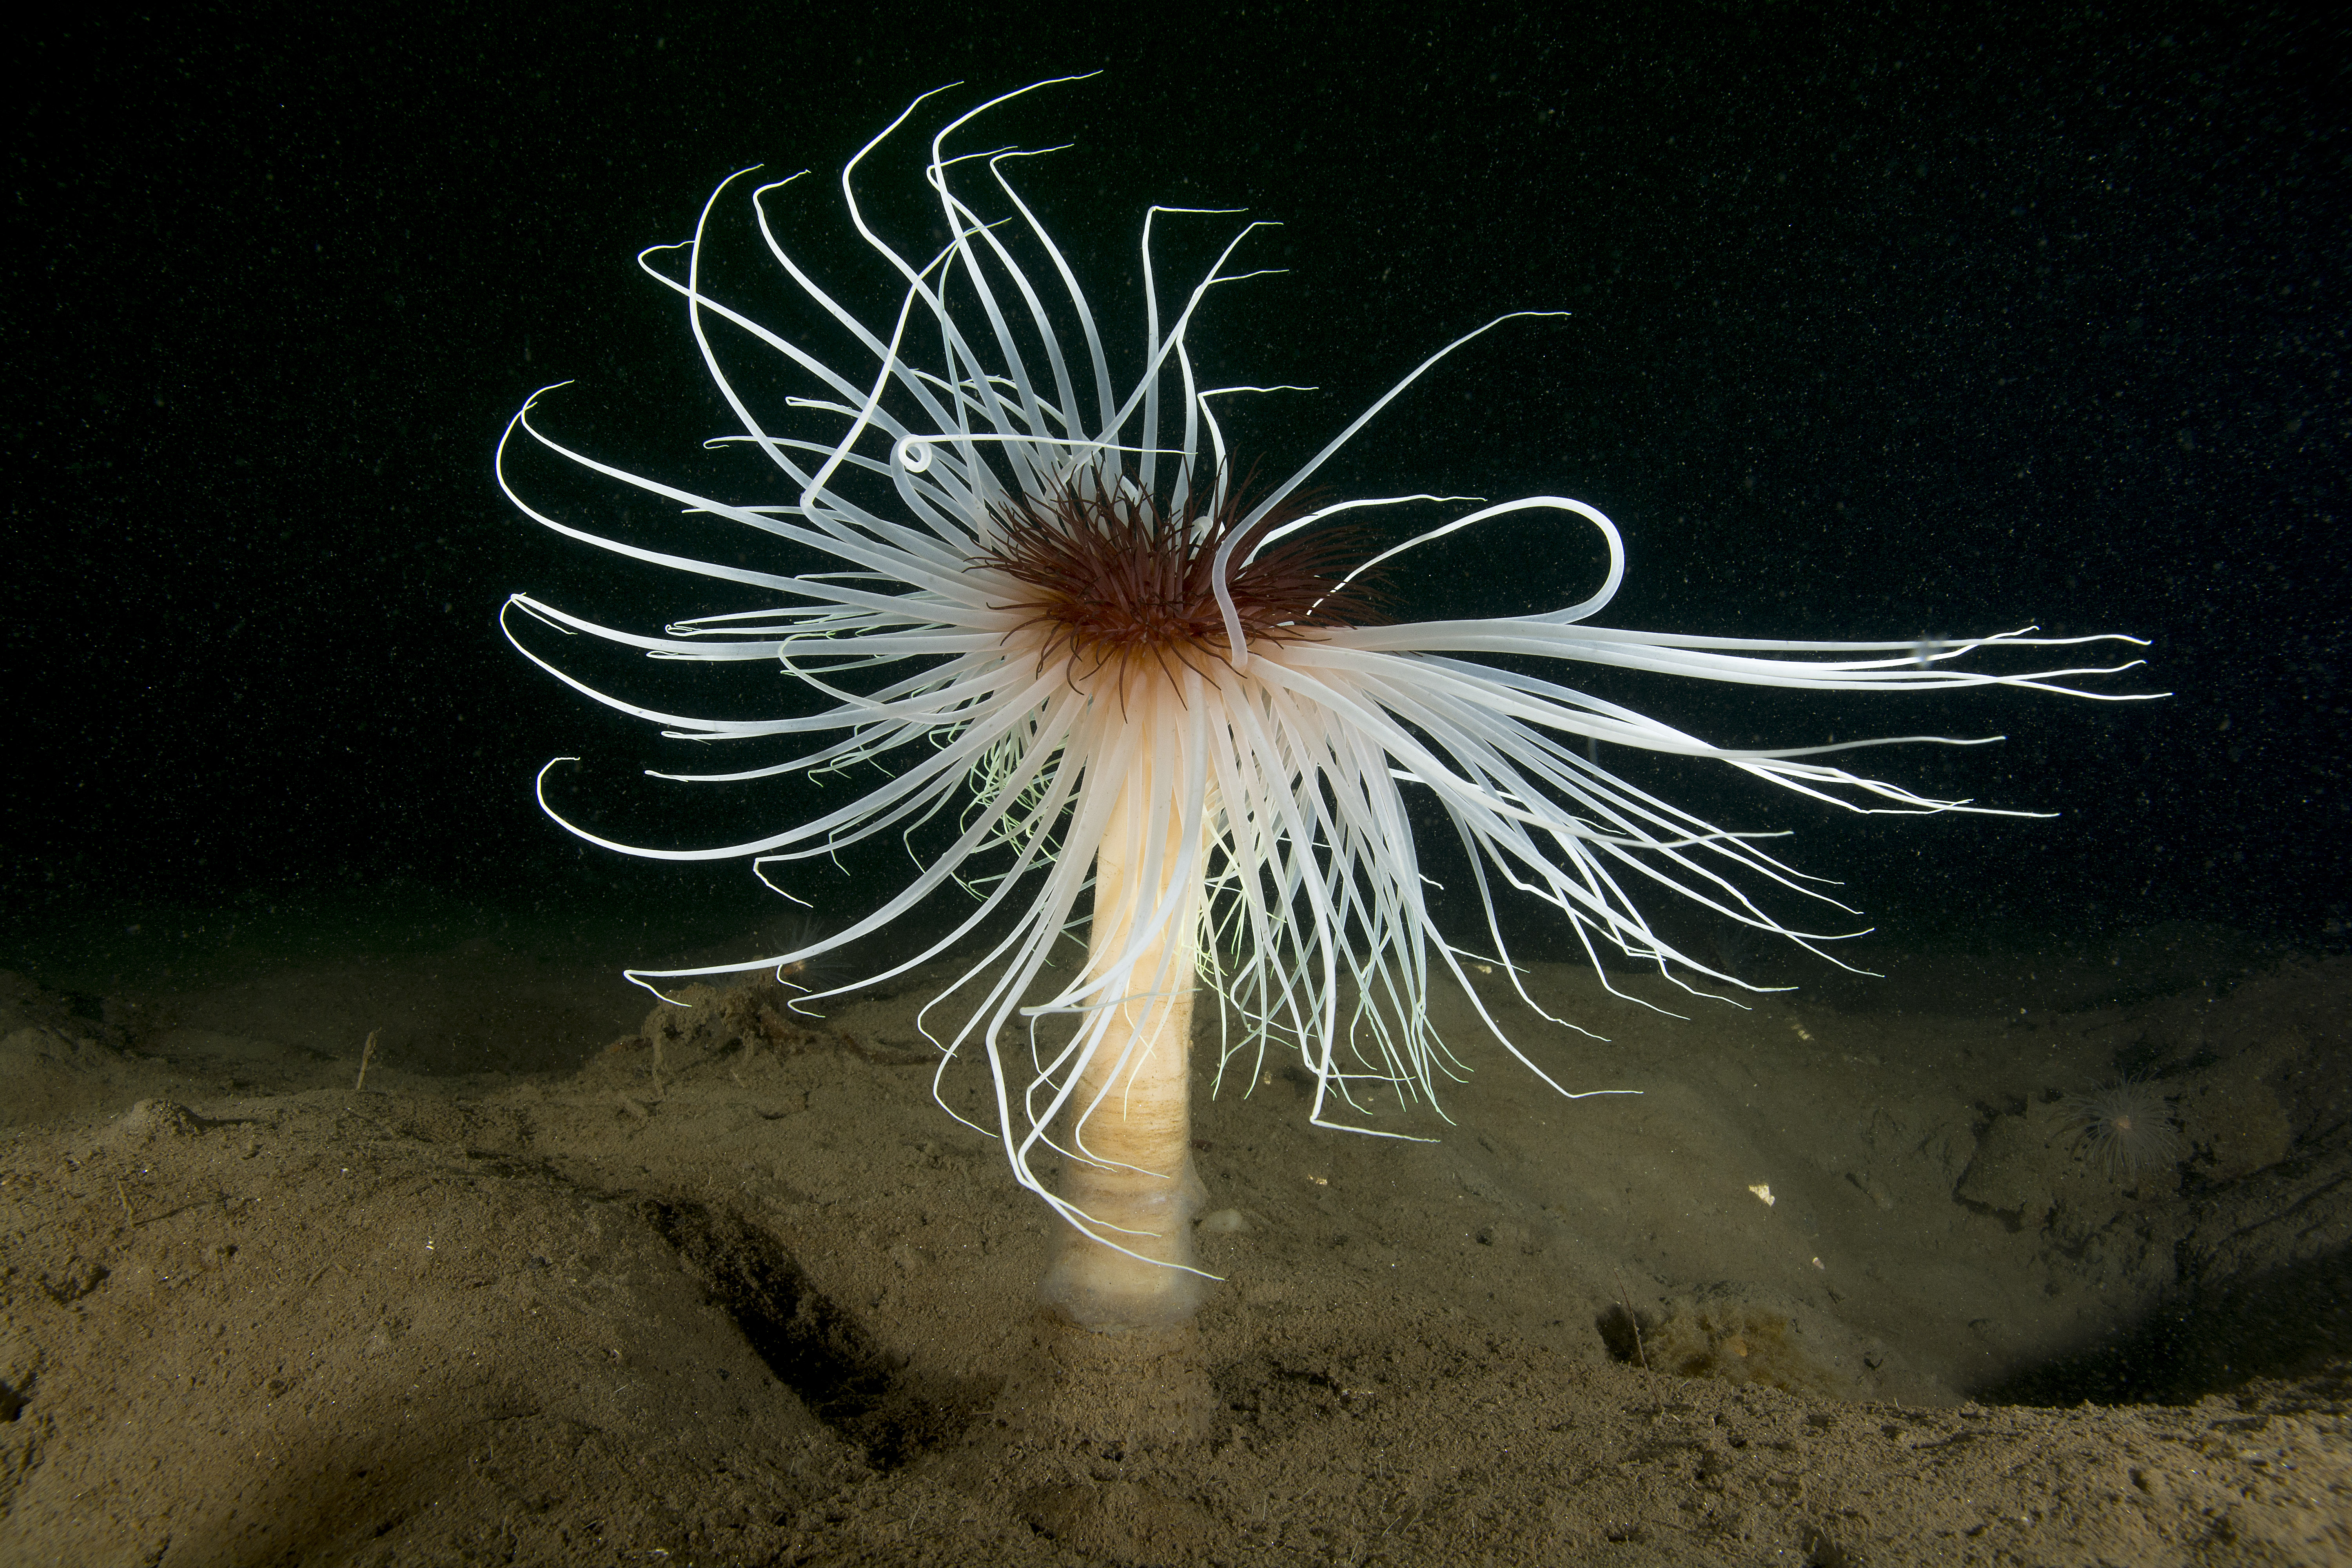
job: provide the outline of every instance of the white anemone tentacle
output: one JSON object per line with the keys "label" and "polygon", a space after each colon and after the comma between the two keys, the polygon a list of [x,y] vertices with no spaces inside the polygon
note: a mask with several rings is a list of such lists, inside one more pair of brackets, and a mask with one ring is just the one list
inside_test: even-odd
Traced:
{"label": "white anemone tentacle", "polygon": [[[1163,324],[1152,224],[1223,210],[1154,206],[1144,219],[1140,368],[1122,380],[1074,269],[1008,172],[1028,149],[950,153],[949,141],[1013,93],[954,119],[931,139],[922,172],[944,242],[902,250],[860,200],[859,175],[926,101],[919,98],[845,165],[839,186],[851,225],[897,290],[880,310],[853,310],[792,252],[777,218],[800,176],[751,188],[752,226],[805,320],[780,325],[747,301],[778,279],[724,281],[715,227],[742,170],[713,189],[688,241],[643,251],[639,265],[681,299],[701,363],[737,426],[707,446],[756,451],[790,499],[731,500],[593,458],[548,432],[549,387],[527,399],[499,442],[498,480],[523,514],[575,541],[761,599],[642,632],[611,626],[517,593],[500,624],[516,648],[579,693],[684,740],[791,747],[731,771],[655,775],[699,784],[882,768],[884,779],[811,819],[715,847],[646,847],[598,834],[558,805],[551,762],[537,785],[545,813],[592,844],[660,860],[751,858],[763,879],[892,830],[929,858],[904,885],[831,935],[774,956],[710,968],[631,972],[639,984],[793,965],[878,931],[954,887],[971,905],[887,973],[907,973],[982,935],[985,952],[923,1015],[943,1059],[984,1058],[999,1136],[1016,1180],[1108,1249],[1182,1272],[1198,1268],[1048,1184],[1041,1156],[1101,1177],[1143,1169],[1089,1133],[1154,1068],[1153,1012],[1204,975],[1227,1022],[1217,1067],[1258,1083],[1270,1045],[1293,1050],[1313,1079],[1316,1124],[1401,1138],[1373,1098],[1430,1105],[1465,1066],[1428,1025],[1429,986],[1450,974],[1497,1040],[1549,1086],[1575,1098],[1491,1016],[1465,966],[1493,967],[1534,1008],[1505,934],[1507,900],[1536,900],[1565,920],[1612,992],[1602,949],[1640,960],[1684,988],[1760,989],[1678,950],[1644,916],[1644,902],[1669,897],[1820,952],[1841,935],[1785,925],[1764,900],[1787,894],[1845,908],[1759,844],[1771,833],[1726,831],[1615,775],[1589,752],[1594,742],[1715,763],[1849,812],[2031,814],[1927,796],[1821,759],[1867,745],[1982,742],[1927,735],[1771,749],[1723,747],[1527,667],[1604,666],[1717,682],[1847,693],[2002,686],[2111,700],[2139,698],[2088,687],[2140,661],[2011,668],[2016,652],[2140,640],[2004,632],[1938,644],[1706,637],[1592,626],[1625,578],[1624,541],[1600,510],[1566,497],[1377,496],[1280,509],[1381,414],[1468,342],[1532,310],[1501,314],[1431,354],[1243,512],[1209,557],[1221,645],[1144,676],[1087,671],[1049,640],[1002,560],[1010,523],[1073,498],[1117,516],[1164,515],[1202,542],[1231,504],[1231,455],[1211,401],[1305,388],[1198,384],[1188,336],[1213,289],[1260,274],[1226,269],[1257,225],[1242,224]],[[1354,564],[1344,586],[1500,518],[1546,514],[1599,534],[1608,565],[1587,598],[1541,614],[1248,633],[1233,586],[1270,548],[1400,506],[1461,510]],[[550,632],[669,662],[773,661],[803,701],[759,718],[698,718],[625,697],[564,668]],[[539,461],[687,521],[755,531],[706,556],[586,520],[587,504],[527,500],[522,469]],[[1415,841],[1413,805],[1441,814],[1467,862],[1480,924],[1475,951],[1439,928]],[[1055,968],[1055,948],[1091,920],[1097,942],[1084,965]],[[1135,866],[1115,890],[1097,875]]]}

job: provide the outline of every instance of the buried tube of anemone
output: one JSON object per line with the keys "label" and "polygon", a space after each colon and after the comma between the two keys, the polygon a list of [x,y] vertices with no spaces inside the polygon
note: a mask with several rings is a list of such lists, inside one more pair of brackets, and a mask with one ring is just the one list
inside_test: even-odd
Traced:
{"label": "buried tube of anemone", "polygon": [[[682,740],[780,744],[788,754],[733,772],[657,773],[681,782],[744,782],[877,766],[883,780],[845,805],[740,843],[686,850],[615,842],[567,817],[540,773],[541,808],[588,842],[672,861],[745,858],[780,891],[793,867],[889,831],[947,838],[891,897],[824,940],[740,965],[631,973],[641,984],[796,964],[887,928],[939,896],[970,895],[970,907],[892,975],[987,935],[988,949],[923,1015],[942,1061],[982,1056],[1010,1170],[1065,1221],[1045,1296],[1074,1322],[1102,1327],[1181,1322],[1202,1296],[1191,1226],[1203,1197],[1188,1136],[1193,997],[1205,985],[1228,1020],[1222,1061],[1255,1082],[1269,1046],[1295,1051],[1313,1079],[1312,1121],[1360,1133],[1371,1097],[1429,1104],[1461,1065],[1427,1023],[1428,987],[1475,958],[1520,984],[1501,925],[1502,900],[1532,896],[1569,923],[1606,984],[1603,947],[1646,963],[1683,987],[1755,987],[1679,950],[1650,923],[1644,905],[1678,899],[1822,954],[1829,934],[1786,926],[1759,900],[1796,894],[1842,907],[1746,833],[1719,828],[1599,765],[1592,742],[1713,763],[1855,813],[1990,811],[1853,773],[1826,759],[1866,744],[1980,742],[1927,736],[1770,750],[1724,748],[1530,668],[1591,664],[1767,687],[1881,693],[1992,685],[2123,700],[2079,684],[2139,662],[1987,667],[2015,651],[2138,640],[2006,632],[1931,645],[1693,637],[1594,626],[1626,564],[1618,528],[1591,505],[1547,494],[1491,505],[1436,495],[1309,500],[1318,472],[1396,397],[1501,317],[1434,353],[1283,481],[1255,495],[1234,480],[1217,401],[1297,389],[1200,385],[1186,335],[1213,290],[1256,274],[1232,268],[1249,224],[1163,320],[1152,224],[1200,210],[1152,207],[1143,225],[1141,370],[1122,381],[1074,270],[1011,178],[1024,151],[957,152],[950,145],[996,98],[934,133],[923,169],[947,242],[910,257],[882,237],[859,200],[860,170],[926,100],[913,102],[841,173],[847,217],[894,281],[884,309],[867,314],[826,290],[778,237],[788,180],[752,187],[747,215],[808,320],[790,336],[707,276],[713,222],[743,174],[713,191],[688,241],[643,252],[640,267],[678,297],[709,377],[740,427],[710,445],[749,450],[788,499],[741,503],[605,463],[556,438],[547,389],[527,400],[499,443],[499,480],[520,510],[558,532],[626,558],[742,586],[769,603],[632,633],[517,593],[501,618],[514,647],[572,689]],[[1530,514],[1596,533],[1608,563],[1597,592],[1563,608],[1491,619],[1392,620],[1379,584],[1454,534]],[[551,628],[666,660],[769,662],[802,689],[802,706],[775,718],[706,719],[640,705],[562,667],[537,633]],[[709,559],[658,549],[527,497],[520,470],[535,458],[750,537]],[[1427,901],[1410,805],[1441,815],[1465,851],[1484,930],[1442,933]],[[1386,550],[1370,550],[1361,521],[1417,506],[1463,510]],[[1553,1079],[1487,1016],[1494,1038],[1554,1091],[1581,1097]],[[1048,965],[1057,942],[1083,929],[1087,957],[1073,970]]]}

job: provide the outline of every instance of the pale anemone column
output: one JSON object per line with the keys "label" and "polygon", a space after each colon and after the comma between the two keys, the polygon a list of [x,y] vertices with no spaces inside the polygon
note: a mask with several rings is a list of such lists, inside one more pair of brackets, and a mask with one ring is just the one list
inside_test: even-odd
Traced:
{"label": "pale anemone column", "polygon": [[1096,858],[1095,917],[1089,939],[1088,977],[1108,977],[1126,968],[1128,990],[1105,1008],[1099,1041],[1076,1072],[1071,1095],[1059,1196],[1086,1219],[1065,1223],[1042,1291],[1046,1303],[1076,1323],[1099,1328],[1165,1326],[1189,1319],[1202,1297],[1206,1278],[1198,1271],[1192,1229],[1206,1192],[1193,1166],[1190,1120],[1191,1052],[1202,860],[1199,838],[1182,839],[1183,822],[1166,782],[1139,766],[1117,782],[1118,799]]}

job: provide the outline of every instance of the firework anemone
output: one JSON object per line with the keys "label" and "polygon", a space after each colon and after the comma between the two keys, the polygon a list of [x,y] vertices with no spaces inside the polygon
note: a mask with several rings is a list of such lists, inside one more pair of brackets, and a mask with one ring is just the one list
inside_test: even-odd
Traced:
{"label": "firework anemone", "polygon": [[2081,1095],[2070,1096],[2063,1105],[2065,1124],[2074,1136],[2074,1146],[2112,1182],[2126,1185],[2144,1173],[2163,1173],[2177,1163],[2182,1155],[2182,1142],[2169,1117],[2165,1093],[2158,1083],[2122,1078]]}
{"label": "firework anemone", "polygon": [[[985,951],[924,1015],[943,1062],[983,1058],[1010,1170],[1066,1222],[1045,1295],[1075,1322],[1108,1326],[1180,1321],[1201,1296],[1190,1225],[1202,1199],[1188,1138],[1193,997],[1205,987],[1228,1022],[1222,1058],[1254,1082],[1269,1047],[1295,1052],[1313,1079],[1313,1122],[1364,1132],[1373,1099],[1429,1103],[1460,1063],[1427,1025],[1428,988],[1476,956],[1517,985],[1501,911],[1511,898],[1549,905],[1598,964],[1603,948],[1647,963],[1682,986],[1742,985],[1659,937],[1641,905],[1668,896],[1818,952],[1824,938],[1767,913],[1770,895],[1825,896],[1746,835],[1717,828],[1601,767],[1593,742],[1706,762],[1858,813],[1982,810],[1847,772],[1822,759],[1869,742],[1769,751],[1722,748],[1538,671],[1577,663],[1819,691],[1913,691],[1993,684],[2089,696],[2068,680],[2125,668],[1988,668],[2016,650],[2100,640],[2007,633],[1940,644],[1797,642],[1683,636],[1593,626],[1625,571],[1619,530],[1592,506],[1549,494],[1490,504],[1430,495],[1328,499],[1308,489],[1331,458],[1401,394],[1500,317],[1432,354],[1280,482],[1252,489],[1226,448],[1220,401],[1286,390],[1201,384],[1187,334],[1211,291],[1255,274],[1228,269],[1253,226],[1242,227],[1172,312],[1163,312],[1152,225],[1184,209],[1153,207],[1143,224],[1140,368],[1122,376],[1072,268],[1011,177],[1024,151],[964,152],[954,144],[993,100],[934,133],[924,169],[942,242],[910,254],[883,237],[860,198],[860,169],[916,112],[912,104],[842,171],[847,218],[891,279],[887,307],[867,314],[835,298],[777,237],[785,181],[754,186],[745,206],[807,331],[772,327],[745,300],[756,285],[713,281],[712,224],[740,174],[713,191],[690,241],[645,251],[640,266],[674,293],[736,429],[712,444],[761,463],[769,495],[744,501],[630,471],[561,443],[546,426],[547,388],[517,413],[499,447],[499,481],[524,513],[579,542],[758,594],[760,607],[681,619],[651,635],[613,627],[518,593],[502,620],[515,647],[576,690],[685,740],[782,749],[735,771],[656,774],[701,784],[879,770],[879,783],[803,821],[717,847],[646,847],[597,834],[553,799],[556,760],[540,773],[540,804],[574,834],[614,850],[681,861],[744,857],[780,891],[793,867],[889,832],[921,848],[906,884],[816,945],[729,968],[786,966],[888,927],[941,896],[971,902],[891,974],[980,940]],[[1541,613],[1495,619],[1402,620],[1395,585],[1438,545],[1500,518],[1534,516],[1595,535],[1607,562],[1588,598]],[[774,717],[703,719],[626,700],[541,648],[548,629],[670,661],[761,661],[790,677],[801,700]],[[630,500],[741,531],[740,542],[696,554],[641,542],[575,506],[526,499],[523,468],[542,459]],[[1482,929],[1442,933],[1425,895],[1414,814],[1440,816],[1462,849]],[[1441,521],[1378,545],[1365,523],[1437,508]],[[1051,967],[1055,944],[1084,932],[1084,963]],[[1488,1020],[1496,1039],[1555,1090],[1567,1091]]]}

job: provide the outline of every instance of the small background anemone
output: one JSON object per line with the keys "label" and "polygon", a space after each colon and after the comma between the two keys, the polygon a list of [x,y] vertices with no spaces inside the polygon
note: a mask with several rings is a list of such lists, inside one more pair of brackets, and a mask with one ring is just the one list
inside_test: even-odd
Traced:
{"label": "small background anemone", "polygon": [[2181,1139],[2169,1115],[2165,1095],[2158,1083],[2123,1079],[2069,1098],[2064,1103],[2067,1123],[2085,1158],[2117,1182],[2128,1182],[2144,1173],[2168,1169],[2178,1163],[2183,1152]]}
{"label": "small background anemone", "polygon": [[[803,999],[838,990],[859,977],[862,972],[842,950],[833,949],[814,956],[798,958],[773,970],[776,978],[795,998],[793,1011],[822,1016],[824,1005],[803,1005]],[[803,911],[769,921],[759,932],[759,940],[771,945],[772,951],[784,952],[802,952],[818,946],[828,931],[827,922],[816,913]],[[834,997],[835,1006],[847,998]]]}

